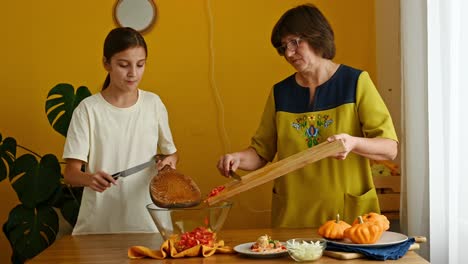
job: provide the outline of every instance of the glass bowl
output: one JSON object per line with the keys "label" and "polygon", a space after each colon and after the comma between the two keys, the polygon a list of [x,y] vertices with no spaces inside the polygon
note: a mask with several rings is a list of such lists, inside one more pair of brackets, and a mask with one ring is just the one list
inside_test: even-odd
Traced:
{"label": "glass bowl", "polygon": [[160,208],[153,204],[148,204],[146,207],[159,231],[164,240],[168,240],[173,235],[179,235],[183,233],[193,231],[195,228],[200,227],[210,228],[212,232],[216,233],[220,231],[225,221],[232,206],[232,202],[223,202],[210,206],[203,204],[195,207],[185,208]]}
{"label": "glass bowl", "polygon": [[295,238],[287,241],[286,243],[286,247],[291,258],[298,262],[311,262],[320,259],[326,247],[326,240],[321,239],[305,238]]}

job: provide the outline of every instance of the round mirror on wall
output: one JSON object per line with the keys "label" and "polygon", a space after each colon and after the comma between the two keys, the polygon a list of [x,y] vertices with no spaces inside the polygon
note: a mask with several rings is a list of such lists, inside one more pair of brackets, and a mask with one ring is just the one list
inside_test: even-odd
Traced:
{"label": "round mirror on wall", "polygon": [[142,33],[149,31],[154,24],[156,20],[157,11],[156,6],[153,0],[118,0],[114,7],[113,17],[116,24],[121,27],[130,27]]}

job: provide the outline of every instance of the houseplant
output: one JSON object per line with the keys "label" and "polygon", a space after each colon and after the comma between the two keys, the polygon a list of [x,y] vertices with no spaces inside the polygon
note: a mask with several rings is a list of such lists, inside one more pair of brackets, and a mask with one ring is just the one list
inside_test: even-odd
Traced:
{"label": "houseplant", "polygon": [[[11,259],[13,263],[22,263],[38,254],[52,244],[57,236],[59,228],[59,218],[54,208],[58,209],[65,220],[73,226],[76,222],[81,199],[82,188],[71,187],[64,183],[61,167],[66,162],[60,162],[54,154],[40,155],[26,147],[19,145],[15,139],[11,137],[3,138],[0,132],[0,182],[7,179],[16,193],[20,202],[17,206],[10,211],[7,221],[3,226],[3,231],[9,241],[13,251]],[[62,83],[55,86],[49,91],[45,105],[45,111],[49,122],[55,131],[66,137],[73,111],[80,102],[91,94],[87,87],[81,86],[75,90],[71,84]],[[18,149],[25,153],[18,157]]]}

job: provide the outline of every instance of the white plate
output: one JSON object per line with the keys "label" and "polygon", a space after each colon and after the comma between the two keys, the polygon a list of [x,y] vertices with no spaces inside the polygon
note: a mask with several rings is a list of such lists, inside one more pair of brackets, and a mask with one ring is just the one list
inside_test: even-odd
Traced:
{"label": "white plate", "polygon": [[[250,243],[246,243],[238,245],[234,247],[234,251],[247,256],[257,258],[272,258],[281,257],[287,255],[288,255],[287,248],[283,251],[279,252],[267,253],[269,252],[254,252],[250,249],[254,242],[248,242]],[[285,242],[281,242],[281,244],[285,245]]]}
{"label": "white plate", "polygon": [[385,231],[377,242],[373,244],[357,244],[347,239],[341,240],[328,240],[327,238],[327,242],[339,245],[351,246],[362,247],[380,247],[392,245],[400,243],[405,241],[409,238],[406,235],[399,233],[389,231]]}

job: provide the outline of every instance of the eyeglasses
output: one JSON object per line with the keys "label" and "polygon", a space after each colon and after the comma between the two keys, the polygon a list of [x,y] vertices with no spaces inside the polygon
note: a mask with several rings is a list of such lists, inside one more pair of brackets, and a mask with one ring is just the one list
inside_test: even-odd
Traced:
{"label": "eyeglasses", "polygon": [[297,50],[299,44],[302,39],[298,37],[298,38],[293,39],[282,45],[278,47],[276,47],[277,51],[280,56],[284,56],[286,50],[292,51],[296,51],[296,48]]}

